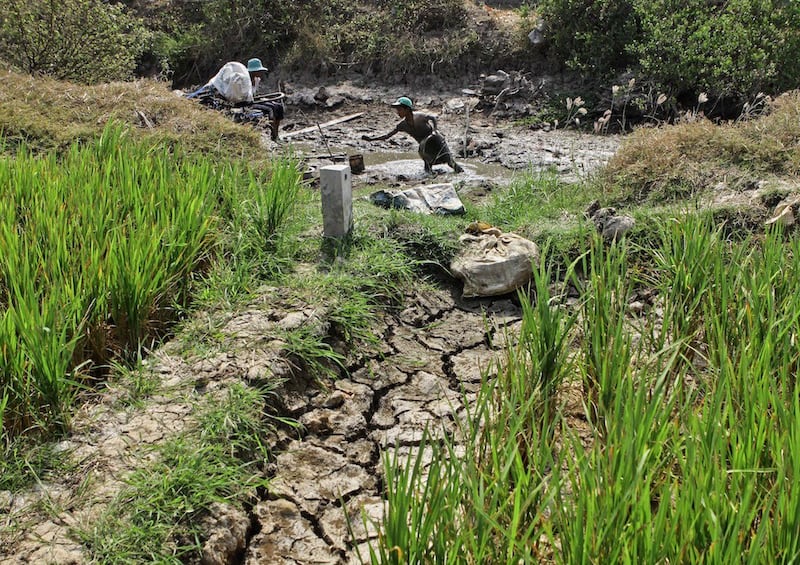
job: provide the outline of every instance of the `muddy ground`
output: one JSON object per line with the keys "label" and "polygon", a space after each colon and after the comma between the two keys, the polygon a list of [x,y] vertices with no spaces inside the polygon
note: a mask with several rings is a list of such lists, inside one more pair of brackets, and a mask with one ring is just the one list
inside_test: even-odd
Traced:
{"label": "muddy ground", "polygon": [[[0,561],[10,563],[88,563],[90,559],[74,530],[90,528],[121,488],[130,471],[149,462],[152,447],[191,427],[198,398],[222,394],[235,383],[256,384],[265,373],[290,376],[280,393],[280,411],[304,424],[301,432],[282,431],[275,439],[275,459],[264,469],[272,484],[246,508],[215,506],[205,525],[208,535],[202,563],[292,564],[359,563],[376,531],[369,519],[378,520],[383,509],[382,456],[396,448],[408,454],[419,442],[426,424],[436,433],[452,433],[484,374],[496,369],[506,339],[513,339],[521,317],[520,307],[509,297],[463,301],[457,288],[444,287],[434,293],[407,295],[403,311],[382,318],[375,328],[383,349],[373,352],[349,352],[346,373],[325,389],[292,375],[290,362],[282,356],[280,344],[269,337],[273,331],[308,323],[325,332],[324,307],[283,297],[281,289],[264,288],[261,298],[240,312],[200,313],[221,328],[215,346],[188,357],[177,339],[152,354],[144,371],[158,377],[158,390],[140,406],[119,401],[127,395],[125,385],[112,383],[105,395],[82,406],[73,423],[73,433],[57,446],[71,459],[75,470],[58,477],[50,477],[25,493],[0,492]],[[381,184],[400,188],[421,183],[451,181],[459,188],[504,184],[521,174],[551,168],[570,180],[589,174],[613,155],[620,139],[561,130],[548,131],[517,125],[515,119],[476,111],[476,95],[458,90],[413,95],[418,106],[440,115],[440,127],[455,151],[468,150],[459,160],[466,172],[455,174],[445,165],[435,166],[435,175],[426,177],[413,140],[402,134],[383,142],[363,142],[361,135],[387,133],[399,119],[387,104],[403,93],[395,89],[362,89],[346,83],[318,88],[287,88],[287,114],[278,144],[264,138],[270,151],[292,151],[304,157],[311,177],[320,166],[357,154],[363,155],[366,171],[354,177],[354,184]],[[352,120],[298,134],[298,130],[356,114]],[[354,536],[348,532],[346,513],[354,518]]]}
{"label": "muddy ground", "polygon": [[[536,100],[511,99],[495,108],[488,97],[480,95],[480,89],[454,87],[446,91],[408,93],[398,88],[367,88],[348,83],[333,86],[298,88],[286,85],[287,118],[282,125],[280,147],[290,145],[308,158],[311,169],[351,155],[362,155],[367,169],[355,182],[411,185],[430,181],[417,154],[417,143],[407,134],[398,134],[385,141],[369,142],[360,139],[365,134],[373,136],[389,132],[400,119],[389,104],[401,95],[410,95],[418,109],[438,116],[438,126],[466,171],[458,176],[446,165],[434,166],[437,182],[451,181],[466,187],[485,182],[504,184],[520,174],[551,170],[570,181],[581,179],[608,161],[621,142],[618,135],[592,135],[571,129],[548,127],[529,118],[530,125],[523,125],[536,105]],[[345,122],[323,127],[316,127],[346,117],[353,117]]]}

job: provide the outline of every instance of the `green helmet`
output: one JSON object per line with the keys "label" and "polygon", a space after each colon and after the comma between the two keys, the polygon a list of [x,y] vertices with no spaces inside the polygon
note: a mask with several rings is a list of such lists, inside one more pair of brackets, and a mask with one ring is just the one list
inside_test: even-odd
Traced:
{"label": "green helmet", "polygon": [[395,102],[390,105],[394,107],[404,106],[410,109],[413,109],[413,103],[411,99],[407,97],[399,97]]}
{"label": "green helmet", "polygon": [[263,71],[268,72],[268,69],[263,66],[261,60],[258,58],[250,58],[247,63],[247,70],[250,72],[256,72]]}

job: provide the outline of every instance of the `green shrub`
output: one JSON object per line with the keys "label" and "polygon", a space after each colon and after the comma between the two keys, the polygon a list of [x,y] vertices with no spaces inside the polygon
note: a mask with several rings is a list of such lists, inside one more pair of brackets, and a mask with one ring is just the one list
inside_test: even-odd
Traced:
{"label": "green shrub", "polygon": [[409,31],[418,32],[430,32],[462,27],[467,19],[467,13],[462,0],[410,0],[399,3],[391,2],[395,24]]}
{"label": "green shrub", "polygon": [[627,70],[641,70],[646,80],[656,83],[666,92],[705,91],[712,97],[733,97],[740,100],[751,97],[762,91],[772,93],[794,87],[800,67],[796,57],[800,43],[800,4],[783,0],[732,0],[725,2],[710,2],[706,0],[542,0],[540,10],[550,29],[553,56],[575,70],[600,75]]}
{"label": "green shrub", "polygon": [[626,50],[631,40],[639,36],[639,25],[635,17],[632,3],[628,0],[542,0],[539,9],[548,26],[555,56],[572,69],[599,74],[625,69],[631,62]]}
{"label": "green shrub", "polygon": [[[156,58],[172,68],[177,83],[200,83],[208,79],[222,65],[228,61],[236,60],[245,61],[251,57],[260,57],[268,68],[274,67],[269,61],[280,46],[289,44],[296,36],[298,27],[303,20],[302,14],[312,7],[276,0],[210,0],[202,2],[186,2],[176,3],[169,14],[154,14],[150,26],[161,26],[164,33],[173,38],[174,42],[162,40],[153,45]],[[316,0],[307,4],[320,4]]]}
{"label": "green shrub", "polygon": [[132,75],[137,57],[143,48],[146,33],[136,19],[130,16],[122,4],[103,2],[99,0],[61,0],[57,2],[45,0],[7,0],[0,4],[0,57],[30,73],[43,73],[57,78],[89,83],[95,83],[128,78]]}
{"label": "green shrub", "polygon": [[645,74],[676,92],[688,90],[708,92],[714,96],[750,97],[764,90],[772,92],[795,86],[798,67],[796,55],[800,40],[797,29],[800,22],[800,7],[797,3],[778,0],[732,0],[722,3],[711,3],[704,0],[634,0],[635,11],[643,32],[628,47],[629,52],[638,60]]}

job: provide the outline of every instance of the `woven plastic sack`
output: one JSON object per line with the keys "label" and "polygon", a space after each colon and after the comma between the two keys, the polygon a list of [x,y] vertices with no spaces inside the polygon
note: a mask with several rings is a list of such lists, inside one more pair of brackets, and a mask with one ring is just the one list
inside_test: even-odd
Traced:
{"label": "woven plastic sack", "polygon": [[494,227],[489,233],[465,234],[460,237],[461,249],[457,256],[452,260],[450,270],[464,283],[462,297],[467,298],[486,296],[496,296],[512,292],[528,283],[532,277],[532,264],[539,261],[539,250],[535,243],[516,234],[510,233],[502,233]]}
{"label": "woven plastic sack", "polygon": [[230,62],[225,64],[209,82],[225,99],[234,104],[245,102],[253,102],[253,92],[250,77],[246,67],[242,64],[238,62]]}

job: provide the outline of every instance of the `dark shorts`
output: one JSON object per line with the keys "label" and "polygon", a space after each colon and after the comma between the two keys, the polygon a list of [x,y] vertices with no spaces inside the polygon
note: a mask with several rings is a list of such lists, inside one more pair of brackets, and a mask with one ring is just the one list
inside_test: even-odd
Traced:
{"label": "dark shorts", "polygon": [[450,164],[453,159],[448,146],[443,135],[437,132],[435,132],[423,140],[419,145],[419,155],[425,162],[431,165],[442,164]]}
{"label": "dark shorts", "polygon": [[260,102],[252,104],[252,109],[260,110],[272,120],[281,120],[284,118],[285,110],[282,102],[268,102]]}

